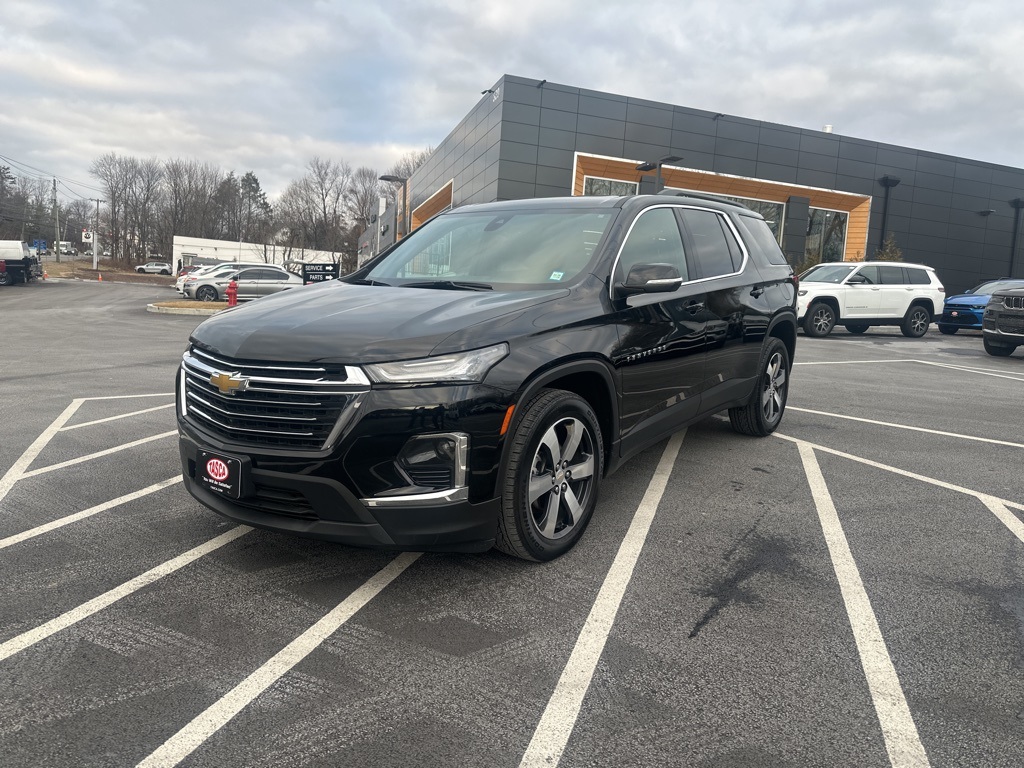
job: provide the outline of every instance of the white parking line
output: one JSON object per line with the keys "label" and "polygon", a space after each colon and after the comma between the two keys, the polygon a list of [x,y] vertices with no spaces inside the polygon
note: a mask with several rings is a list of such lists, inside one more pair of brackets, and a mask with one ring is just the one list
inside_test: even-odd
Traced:
{"label": "white parking line", "polygon": [[936,367],[947,368],[972,373],[1017,381],[1022,381],[1019,375],[1005,372],[991,372],[987,370],[942,363],[934,361],[921,360],[916,362],[923,364]]}
{"label": "white parking line", "polygon": [[79,512],[61,518],[0,540],[0,550],[75,522],[156,492],[182,481],[181,477],[177,476],[167,480],[154,484],[135,492],[130,493]]}
{"label": "white parking line", "polygon": [[174,403],[167,404],[117,415],[64,427],[60,430],[64,432],[92,426],[148,413],[174,407]]}
{"label": "white parking line", "polygon": [[75,413],[84,401],[83,399],[74,399],[65,409],[36,439],[21,455],[0,479],[0,502],[4,498],[17,481],[22,477],[24,471],[47,445],[53,437]]}
{"label": "white parking line", "polygon": [[252,528],[242,525],[233,529],[149,570],[144,573],[41,625],[14,637],[0,644],[0,662],[64,629],[96,613],[117,601],[149,585],[250,532]]}
{"label": "white parking line", "polygon": [[834,505],[810,443],[796,441],[839,585],[890,760],[892,768],[925,768],[929,762],[912,717],[904,694]]}
{"label": "white parking line", "polygon": [[393,560],[317,622],[216,702],[206,709],[138,764],[138,768],[166,768],[177,765],[199,747],[212,735],[322,643],[417,560],[422,553],[403,553]]}
{"label": "white parking line", "polygon": [[606,643],[677,457],[685,434],[685,429],[670,439],[601,588],[568,661],[521,761],[520,768],[558,765],[579,714],[581,706]]}
{"label": "white parking line", "polygon": [[787,405],[788,410],[854,421],[888,427],[916,431],[945,437],[949,437],[1014,447],[1024,448],[1024,444],[1020,443],[949,432],[901,424],[881,421],[791,406]]}
{"label": "white parking line", "polygon": [[[1024,526],[1020,526],[1020,520],[1007,510],[1011,507],[1024,510],[1022,504],[916,473],[830,448],[825,446],[805,441],[775,432],[773,436],[798,444],[806,444],[815,450],[827,453],[923,482],[942,488],[962,493],[980,499],[1014,535],[1024,543]],[[1004,519],[994,508],[993,504],[1005,510],[1005,514],[1013,520]]]}
{"label": "white parking line", "polygon": [[834,361],[819,361],[797,362],[793,363],[794,366],[824,366],[845,365],[868,364],[912,363],[921,361],[913,359],[876,359],[872,360]]}
{"label": "white parking line", "polygon": [[27,478],[51,472],[60,469],[75,465],[142,445],[157,440],[176,435],[177,431],[173,430],[167,432],[129,442],[111,448],[44,467],[28,471],[22,473],[20,478]]}

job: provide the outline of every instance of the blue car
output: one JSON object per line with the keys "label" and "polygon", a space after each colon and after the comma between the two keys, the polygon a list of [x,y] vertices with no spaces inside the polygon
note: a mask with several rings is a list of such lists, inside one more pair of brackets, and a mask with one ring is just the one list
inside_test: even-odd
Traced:
{"label": "blue car", "polygon": [[945,299],[942,315],[937,321],[939,332],[948,335],[954,334],[960,329],[981,330],[983,313],[991,294],[997,291],[1013,288],[1024,288],[1024,279],[1001,278],[984,282],[962,294],[951,296]]}

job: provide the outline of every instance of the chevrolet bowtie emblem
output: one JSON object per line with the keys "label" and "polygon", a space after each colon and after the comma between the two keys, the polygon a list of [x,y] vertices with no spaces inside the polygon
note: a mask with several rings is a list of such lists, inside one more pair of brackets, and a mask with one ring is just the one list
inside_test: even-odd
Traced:
{"label": "chevrolet bowtie emblem", "polygon": [[221,373],[217,373],[210,376],[209,382],[213,385],[217,387],[222,394],[233,394],[237,391],[244,391],[248,382],[247,380],[235,374]]}

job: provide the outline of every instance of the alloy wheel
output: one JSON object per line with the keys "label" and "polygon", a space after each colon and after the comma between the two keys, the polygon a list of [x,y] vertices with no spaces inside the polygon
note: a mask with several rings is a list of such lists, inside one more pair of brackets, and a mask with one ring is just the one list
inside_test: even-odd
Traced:
{"label": "alloy wheel", "polygon": [[582,421],[572,416],[553,423],[542,437],[533,457],[528,496],[532,522],[537,532],[546,539],[555,540],[568,535],[583,518],[594,486],[595,464],[594,437]]}
{"label": "alloy wheel", "polygon": [[772,424],[780,419],[786,398],[787,374],[784,358],[780,352],[775,352],[769,359],[764,377],[764,390],[762,396],[762,411],[766,422]]}

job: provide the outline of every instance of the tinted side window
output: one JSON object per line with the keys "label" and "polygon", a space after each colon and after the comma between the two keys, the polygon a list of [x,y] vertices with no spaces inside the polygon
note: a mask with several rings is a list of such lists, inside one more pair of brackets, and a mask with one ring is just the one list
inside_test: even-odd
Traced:
{"label": "tinted side window", "polygon": [[765,255],[769,263],[776,265],[787,265],[788,263],[784,254],[766,222],[762,219],[756,219],[749,216],[741,215],[737,217],[741,227]]}
{"label": "tinted side window", "polygon": [[705,278],[734,273],[739,268],[739,264],[733,264],[734,252],[738,253],[738,247],[733,239],[733,247],[731,248],[720,216],[714,212],[688,209],[681,212],[685,225],[691,236],[695,252],[694,255],[699,277]]}
{"label": "tinted side window", "polygon": [[684,280],[689,280],[681,235],[674,215],[671,208],[658,208],[641,213],[635,222],[620,252],[615,278],[616,283],[623,281],[633,266],[640,264],[655,264],[666,263],[676,267]]}
{"label": "tinted side window", "polygon": [[244,270],[239,273],[235,279],[238,281],[251,281],[260,279],[261,270],[255,269],[250,269],[248,270]]}
{"label": "tinted side window", "polygon": [[263,269],[259,271],[259,279],[267,281],[276,280],[282,280],[286,279],[286,274],[282,271],[274,269]]}
{"label": "tinted side window", "polygon": [[905,267],[905,270],[908,276],[908,280],[910,284],[919,285],[929,285],[931,281],[926,270],[917,268]]}
{"label": "tinted side window", "polygon": [[894,266],[880,266],[879,269],[882,284],[890,285],[897,284],[907,284],[903,268]]}
{"label": "tinted side window", "polygon": [[857,274],[864,278],[868,283],[877,285],[881,282],[877,266],[867,266],[862,268],[855,274]]}

